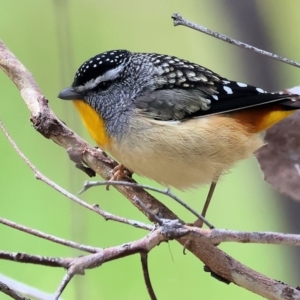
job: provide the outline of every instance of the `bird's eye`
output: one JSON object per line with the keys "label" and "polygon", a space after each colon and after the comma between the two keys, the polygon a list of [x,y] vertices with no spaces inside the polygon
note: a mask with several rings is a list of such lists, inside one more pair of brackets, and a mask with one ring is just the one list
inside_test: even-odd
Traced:
{"label": "bird's eye", "polygon": [[102,91],[105,91],[111,86],[112,82],[108,80],[107,81],[103,81],[98,84],[97,87],[98,89]]}

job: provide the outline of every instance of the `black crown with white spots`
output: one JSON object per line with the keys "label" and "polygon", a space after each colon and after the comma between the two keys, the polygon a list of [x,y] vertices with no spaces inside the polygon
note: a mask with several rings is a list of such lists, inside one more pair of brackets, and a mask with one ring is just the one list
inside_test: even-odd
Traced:
{"label": "black crown with white spots", "polygon": [[83,85],[87,82],[105,74],[107,71],[112,70],[124,63],[129,56],[130,56],[130,52],[126,50],[114,50],[112,51],[108,51],[97,55],[88,60],[81,65],[77,71],[75,75],[74,81],[72,85],[74,87]]}
{"label": "black crown with white spots", "polygon": [[[197,64],[173,56],[151,53],[133,53],[126,50],[115,50],[105,52],[95,56],[82,64],[76,73],[72,86],[79,92],[86,92],[97,89],[102,85],[105,90],[109,87],[114,80],[120,80],[125,82],[127,77],[135,78],[133,86],[123,85],[127,89],[137,89],[135,102],[137,107],[164,120],[175,119],[182,119],[188,117],[199,116],[232,111],[240,109],[289,99],[285,104],[288,109],[293,109],[289,105],[293,100],[293,95],[278,93],[268,93],[264,90],[241,82],[231,81]],[[153,85],[145,90],[152,92],[150,98],[144,93],[139,95],[139,90],[142,91],[144,85],[149,85]],[[168,114],[167,110],[174,111],[174,113]],[[128,96],[135,93],[128,92]]]}

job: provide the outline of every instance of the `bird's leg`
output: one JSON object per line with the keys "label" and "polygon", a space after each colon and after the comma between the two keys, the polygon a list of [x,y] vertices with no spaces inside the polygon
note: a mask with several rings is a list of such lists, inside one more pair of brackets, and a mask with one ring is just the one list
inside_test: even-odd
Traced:
{"label": "bird's leg", "polygon": [[[120,181],[126,177],[131,177],[133,173],[122,165],[123,164],[118,164],[112,171],[112,176],[109,181]],[[106,190],[109,190],[110,185],[109,184],[106,186]]]}
{"label": "bird's leg", "polygon": [[[211,184],[206,198],[205,203],[202,210],[201,214],[205,219],[205,216],[206,214],[210,203],[215,189],[219,178],[219,175]],[[203,224],[203,222],[201,219],[197,219],[193,224],[193,226],[197,227],[202,228]],[[183,252],[185,255],[185,251],[191,241],[192,240],[187,240],[185,244],[184,245]]]}
{"label": "bird's leg", "polygon": [[[201,215],[204,217],[205,217],[209,206],[215,189],[218,181],[219,176],[211,183],[208,194],[207,195],[205,203],[203,207]],[[197,219],[193,224],[194,226],[199,227],[201,228],[203,225],[203,221],[199,219]]]}

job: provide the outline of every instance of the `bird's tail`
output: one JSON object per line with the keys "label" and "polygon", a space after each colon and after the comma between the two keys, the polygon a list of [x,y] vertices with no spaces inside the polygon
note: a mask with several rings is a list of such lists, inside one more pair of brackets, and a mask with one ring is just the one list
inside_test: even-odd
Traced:
{"label": "bird's tail", "polygon": [[281,105],[282,109],[289,110],[295,110],[300,109],[300,95],[291,95],[291,97],[280,101],[278,104]]}
{"label": "bird's tail", "polygon": [[293,94],[290,97],[280,100],[277,102],[270,103],[263,105],[245,109],[233,112],[230,115],[248,128],[250,132],[254,133],[258,133],[266,130],[270,127],[284,119],[296,111],[294,110],[300,109],[300,95]]}

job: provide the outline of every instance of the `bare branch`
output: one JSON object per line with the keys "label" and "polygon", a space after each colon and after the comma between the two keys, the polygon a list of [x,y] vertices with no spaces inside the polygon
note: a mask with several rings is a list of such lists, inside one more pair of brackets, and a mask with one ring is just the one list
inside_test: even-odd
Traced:
{"label": "bare branch", "polygon": [[60,267],[67,268],[69,267],[70,259],[53,257],[40,256],[23,253],[17,252],[19,253],[14,253],[2,251],[0,251],[0,259],[17,262],[24,263],[28,263],[38,265],[48,266],[55,267]]}
{"label": "bare branch", "polygon": [[67,285],[75,275],[76,274],[70,274],[68,271],[64,276],[54,295],[53,300],[58,300],[60,296],[66,287]]}
{"label": "bare branch", "polygon": [[217,244],[224,242],[254,243],[265,244],[281,245],[296,246],[300,246],[300,235],[296,234],[287,234],[275,232],[246,232],[230,230],[222,229],[216,229],[210,230],[187,226],[185,224],[184,228],[190,232],[187,235],[193,240],[195,240]]}
{"label": "bare branch", "polygon": [[0,223],[8,226],[13,228],[30,234],[50,241],[63,245],[76,249],[83,251],[94,253],[100,250],[97,248],[89,246],[76,243],[72,241],[65,240],[52,235],[46,234],[40,231],[21,225],[3,218],[0,218]]}
{"label": "bare branch", "polygon": [[146,224],[136,220],[130,220],[130,219],[114,215],[103,210],[97,205],[94,205],[94,209],[102,216],[106,219],[104,220],[110,220],[125,224],[138,228],[150,231],[154,229],[155,227],[152,225]]}
{"label": "bare branch", "polygon": [[[94,254],[104,253],[101,256],[101,263],[139,252],[141,249],[149,251],[156,245],[163,241],[167,241],[181,237],[183,241],[190,239],[194,241],[213,244],[225,242],[253,243],[295,246],[300,246],[300,235],[292,234],[286,234],[274,232],[244,232],[221,229],[213,229],[213,230],[184,225],[176,220],[164,220],[163,225],[157,228],[144,238],[130,243],[126,243],[126,247],[124,249],[124,245],[116,246],[103,249],[99,248],[93,248],[92,251],[88,251]],[[0,259],[36,264],[45,265],[56,267],[69,267],[70,261],[75,259],[56,258],[40,256],[21,253],[15,253],[0,251]],[[132,244],[137,245],[138,246],[133,246],[138,250],[128,253],[128,247],[127,246]],[[151,246],[145,246],[148,242]],[[89,257],[88,255],[82,257]]]}
{"label": "bare branch", "polygon": [[260,54],[277,60],[296,67],[300,67],[300,63],[267,51],[258,48],[242,42],[231,38],[222,34],[213,31],[209,29],[185,19],[178,13],[174,13],[172,16],[174,26],[182,25],[187,27],[201,32],[221,40],[229,43]]}
{"label": "bare branch", "polygon": [[[0,274],[0,281],[5,284],[11,287],[17,292],[33,298],[36,300],[53,300],[53,294],[50,294],[31,286],[11,278],[3,274]],[[62,298],[59,299],[62,300]]]}
{"label": "bare branch", "polygon": [[30,300],[30,298],[25,297],[21,295],[9,287],[5,284],[1,282],[0,283],[0,292],[2,292],[13,299],[18,300]]}

